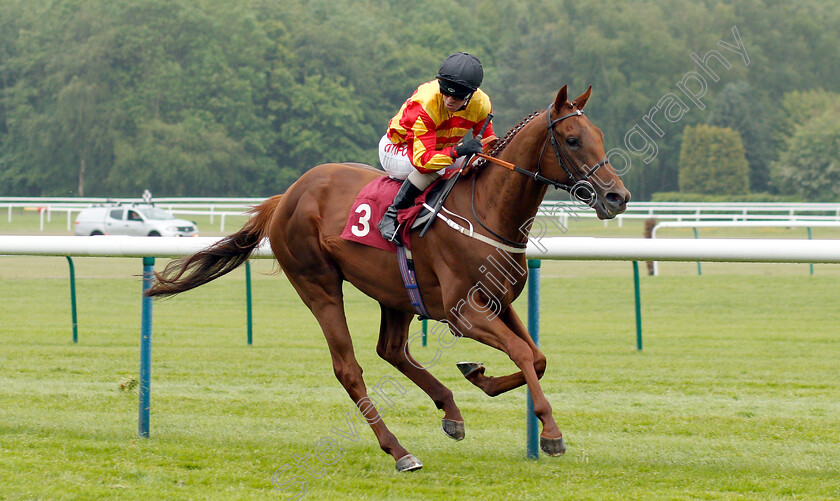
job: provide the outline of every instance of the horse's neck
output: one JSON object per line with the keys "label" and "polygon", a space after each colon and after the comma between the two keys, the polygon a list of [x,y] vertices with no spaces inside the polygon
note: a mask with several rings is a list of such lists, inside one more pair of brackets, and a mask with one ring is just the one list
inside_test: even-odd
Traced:
{"label": "horse's neck", "polygon": [[[524,242],[527,236],[525,229],[530,227],[531,220],[535,216],[546,191],[546,185],[538,182],[528,176],[497,165],[491,165],[489,161],[476,181],[475,196],[475,211],[488,227],[509,240]],[[531,122],[522,129],[498,157],[529,171],[536,172],[540,154],[544,139],[537,124]]]}

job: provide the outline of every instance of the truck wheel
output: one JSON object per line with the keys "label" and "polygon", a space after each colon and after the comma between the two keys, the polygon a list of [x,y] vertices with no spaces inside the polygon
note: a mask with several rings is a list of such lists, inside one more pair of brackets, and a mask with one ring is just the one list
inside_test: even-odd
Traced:
{"label": "truck wheel", "polygon": [[103,233],[97,230],[95,230],[89,235],[92,236],[102,236],[103,234]]}
{"label": "truck wheel", "polygon": [[155,231],[151,231],[148,235],[148,236],[153,237],[160,237],[161,235],[159,232]]}

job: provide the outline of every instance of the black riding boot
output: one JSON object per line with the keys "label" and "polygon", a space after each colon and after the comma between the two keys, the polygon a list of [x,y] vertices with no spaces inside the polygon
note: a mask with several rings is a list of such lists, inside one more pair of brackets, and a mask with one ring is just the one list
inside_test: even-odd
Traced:
{"label": "black riding boot", "polygon": [[411,206],[417,196],[421,194],[423,190],[415,187],[407,178],[400,188],[394,199],[392,205],[388,207],[382,219],[378,224],[379,231],[385,239],[393,242],[397,245],[402,245],[398,234],[397,211]]}

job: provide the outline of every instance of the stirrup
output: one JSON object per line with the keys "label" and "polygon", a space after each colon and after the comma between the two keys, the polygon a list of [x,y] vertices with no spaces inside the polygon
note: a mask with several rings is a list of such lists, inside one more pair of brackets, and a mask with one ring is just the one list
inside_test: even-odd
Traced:
{"label": "stirrup", "polygon": [[386,240],[390,241],[398,245],[401,245],[399,234],[402,224],[398,222],[395,230],[391,238],[386,238]]}
{"label": "stirrup", "polygon": [[[392,218],[389,218],[386,211],[386,215],[382,218],[377,226],[383,239],[384,239],[397,245],[402,245],[399,236],[399,232],[402,225],[397,222],[396,215]],[[390,232],[391,228],[389,226],[394,225],[393,233]],[[386,227],[384,227],[383,223],[388,223]],[[386,234],[386,233],[390,233],[390,237]]]}
{"label": "stirrup", "polygon": [[383,238],[387,241],[393,243],[398,246],[402,246],[403,244],[399,235],[400,229],[402,225],[398,223],[396,228],[391,237],[392,238],[389,238],[383,235]]}

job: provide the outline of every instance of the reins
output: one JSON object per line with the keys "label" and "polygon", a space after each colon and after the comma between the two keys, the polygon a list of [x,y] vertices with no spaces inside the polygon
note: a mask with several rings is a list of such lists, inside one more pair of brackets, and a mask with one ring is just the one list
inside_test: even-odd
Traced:
{"label": "reins", "polygon": [[[554,128],[557,123],[572,117],[585,115],[581,109],[555,119],[551,121],[550,106],[546,111],[548,133],[543,143],[543,147],[537,162],[537,170],[533,172],[492,156],[481,153],[476,155],[481,158],[534,179],[535,181],[552,186],[556,189],[563,189],[591,206],[594,202],[595,191],[589,180],[600,168],[610,162],[606,158],[589,169],[580,179],[576,179],[574,172],[569,166],[573,165],[572,160],[562,147],[557,139]],[[573,183],[571,185],[547,178],[540,173],[541,163],[549,139],[559,164]],[[587,199],[583,199],[576,194],[581,187],[586,187],[591,196]]]}
{"label": "reins", "polygon": [[[555,119],[551,121],[551,105],[546,111],[548,133],[544,141],[537,163],[537,169],[533,172],[506,161],[487,154],[477,153],[474,156],[527,176],[538,182],[569,192],[571,196],[580,200],[590,206],[594,206],[597,195],[589,179],[603,166],[609,162],[606,158],[589,169],[578,179],[575,175],[575,170],[581,175],[580,170],[570,168],[574,163],[557,138],[555,133],[554,126],[566,119],[584,114],[582,110],[577,109],[573,112]],[[477,214],[475,207],[476,180],[478,176],[474,174],[471,192],[471,207],[474,219],[487,232],[502,243],[492,241],[488,238],[476,233],[471,228],[466,228],[439,213],[442,199],[437,207],[425,207],[432,212],[432,216],[420,236],[422,236],[436,217],[442,219],[452,228],[461,233],[509,252],[522,253],[527,246],[527,233],[525,242],[517,242],[504,237],[488,227]],[[541,163],[549,140],[559,164],[573,184],[560,183],[557,179],[549,179],[541,174]],[[539,115],[532,114],[505,137],[504,144],[532,119]],[[496,153],[499,149],[505,145],[498,146],[492,153]],[[586,194],[582,197],[579,190],[585,190]],[[484,126],[489,122],[489,117]]]}
{"label": "reins", "polygon": [[[573,112],[555,119],[551,121],[551,105],[546,110],[548,133],[542,147],[537,163],[537,169],[533,172],[519,167],[514,164],[483,153],[477,153],[476,156],[515,172],[528,176],[538,182],[552,186],[556,189],[562,189],[570,193],[570,195],[582,201],[588,205],[593,207],[597,195],[589,179],[603,166],[609,162],[606,158],[588,170],[580,179],[576,179],[574,172],[569,166],[574,164],[557,139],[554,128],[556,124],[566,119],[585,114],[582,110],[577,109]],[[541,162],[549,139],[558,162],[573,183],[571,185],[547,178],[541,174]],[[510,240],[497,233],[485,225],[476,212],[475,207],[475,189],[477,176],[473,176],[471,199],[471,208],[475,219],[483,229],[496,238],[508,245],[523,249],[527,246],[527,241],[523,243]],[[586,191],[587,195],[582,197],[579,193],[582,189]]]}

